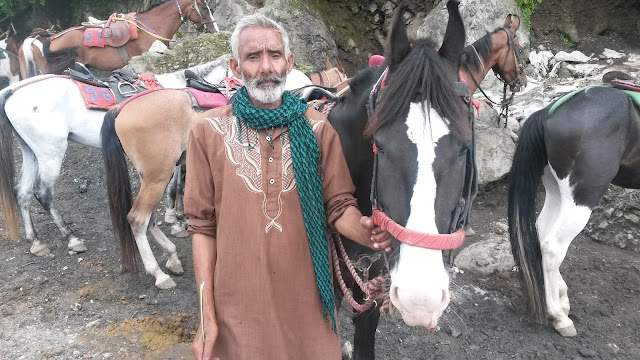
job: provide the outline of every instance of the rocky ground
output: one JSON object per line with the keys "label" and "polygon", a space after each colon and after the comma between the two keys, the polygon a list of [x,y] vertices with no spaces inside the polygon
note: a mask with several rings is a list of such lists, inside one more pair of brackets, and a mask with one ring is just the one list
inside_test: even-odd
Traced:
{"label": "rocky ground", "polygon": [[[122,273],[117,248],[111,233],[101,156],[97,150],[70,144],[57,190],[58,206],[74,230],[87,241],[89,250],[82,254],[69,254],[57,231],[41,209],[33,205],[36,225],[41,239],[51,245],[54,259],[36,258],[28,253],[29,243],[0,240],[0,359],[189,359],[189,344],[197,325],[197,306],[189,239],[169,237],[176,243],[186,274],[176,278],[177,288],[160,292],[153,285],[153,279],[141,272],[133,275]],[[574,358],[635,359],[640,352],[640,254],[597,243],[580,235],[573,243],[561,270],[569,286],[573,317],[580,335],[571,339],[560,338],[551,327],[534,324],[528,319],[515,273],[510,270],[483,276],[466,272],[453,275],[452,287],[455,299],[443,319],[440,330],[431,335],[424,329],[406,327],[398,314],[383,317],[378,330],[376,348],[379,359],[497,359]],[[464,246],[489,238],[504,239],[506,219],[506,184],[499,183],[481,193],[474,209],[472,225],[476,232]],[[341,329],[346,341],[351,337],[352,327],[343,310]],[[169,235],[169,227],[164,223],[161,228]],[[160,261],[163,255],[153,248]]]}

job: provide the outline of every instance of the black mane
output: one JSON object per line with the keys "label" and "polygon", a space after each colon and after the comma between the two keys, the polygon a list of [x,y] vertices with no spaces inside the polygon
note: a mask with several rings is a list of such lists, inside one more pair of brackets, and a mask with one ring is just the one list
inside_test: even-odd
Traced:
{"label": "black mane", "polygon": [[436,50],[436,43],[430,39],[421,39],[414,42],[410,52],[394,72],[388,75],[387,84],[383,90],[374,115],[374,120],[366,131],[370,135],[379,129],[403,117],[411,102],[415,102],[416,96],[420,96],[422,101],[427,100],[440,116],[450,121],[450,126],[455,134],[464,139],[470,138],[470,132],[467,113],[465,114],[465,107],[461,97],[456,95],[455,86],[457,70],[451,69],[451,65],[444,61]]}
{"label": "black mane", "polygon": [[482,70],[482,64],[478,56],[482,57],[482,62],[487,62],[491,54],[493,46],[492,41],[492,35],[502,30],[504,28],[500,27],[489,33],[484,36],[465,48],[463,58],[463,64],[468,65],[471,71],[475,71]]}

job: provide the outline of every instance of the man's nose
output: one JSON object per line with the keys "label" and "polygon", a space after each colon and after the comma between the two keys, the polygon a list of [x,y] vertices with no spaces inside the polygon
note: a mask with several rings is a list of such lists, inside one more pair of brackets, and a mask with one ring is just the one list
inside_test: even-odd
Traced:
{"label": "man's nose", "polygon": [[270,56],[266,55],[261,58],[260,65],[260,72],[264,74],[271,74],[273,71],[273,64],[271,60]]}

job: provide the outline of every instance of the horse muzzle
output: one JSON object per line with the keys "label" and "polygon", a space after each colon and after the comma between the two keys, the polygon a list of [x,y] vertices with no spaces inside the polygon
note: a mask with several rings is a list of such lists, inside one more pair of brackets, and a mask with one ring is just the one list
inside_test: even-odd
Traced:
{"label": "horse muzzle", "polygon": [[417,291],[414,289],[401,288],[392,284],[390,290],[390,298],[393,304],[400,312],[406,324],[410,326],[421,326],[433,331],[437,326],[439,318],[447,307],[450,301],[450,294],[448,288],[441,289],[437,288],[427,291]]}

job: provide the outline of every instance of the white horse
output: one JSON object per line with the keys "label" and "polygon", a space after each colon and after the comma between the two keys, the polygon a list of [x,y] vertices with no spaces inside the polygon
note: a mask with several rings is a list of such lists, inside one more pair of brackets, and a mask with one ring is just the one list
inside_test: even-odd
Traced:
{"label": "white horse", "polygon": [[[54,205],[54,187],[59,175],[68,140],[100,149],[100,131],[106,111],[87,109],[77,85],[67,78],[48,75],[39,75],[12,85],[0,92],[0,132],[0,150],[0,178],[11,179],[6,181],[0,180],[0,201],[4,207],[2,212],[5,218],[5,222],[15,238],[19,234],[16,226],[14,230],[11,225],[18,223],[10,218],[15,216],[15,207],[19,208],[25,228],[25,236],[32,244],[29,252],[37,256],[47,255],[51,250],[36,235],[29,208],[32,196],[36,197],[68,242],[68,249],[77,252],[82,252],[87,250],[84,240],[77,237],[66,224]],[[220,83],[224,78],[233,76],[229,69],[227,56],[217,60],[190,68],[189,69],[213,84]],[[22,152],[23,160],[15,192],[6,188],[13,178],[13,158],[11,150],[11,135],[6,133],[12,128]],[[157,83],[166,88],[182,88],[187,86],[183,70],[171,73],[156,75]],[[287,80],[286,89],[293,89],[312,84],[310,80],[301,72],[294,69]],[[179,218],[181,214],[172,213],[173,204],[178,202],[168,194],[169,204],[165,220]],[[11,203],[5,200],[12,198]]]}

